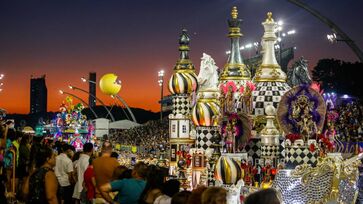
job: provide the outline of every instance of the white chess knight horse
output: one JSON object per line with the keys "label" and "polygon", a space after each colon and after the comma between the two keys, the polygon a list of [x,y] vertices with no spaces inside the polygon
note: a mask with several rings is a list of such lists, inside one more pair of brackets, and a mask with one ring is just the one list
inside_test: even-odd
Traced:
{"label": "white chess knight horse", "polygon": [[203,53],[203,57],[201,59],[201,65],[199,74],[197,78],[198,78],[199,89],[200,91],[211,90],[218,90],[218,71],[217,73],[218,68],[213,58],[209,55],[205,53]]}

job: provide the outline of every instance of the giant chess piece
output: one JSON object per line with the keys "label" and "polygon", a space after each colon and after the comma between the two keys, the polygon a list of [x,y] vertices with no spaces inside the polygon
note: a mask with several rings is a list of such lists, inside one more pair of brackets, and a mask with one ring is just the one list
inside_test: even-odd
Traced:
{"label": "giant chess piece", "polygon": [[292,87],[305,84],[310,85],[312,82],[312,80],[309,73],[307,60],[306,60],[302,57],[301,57],[296,61],[295,61],[292,67],[293,68],[289,68],[287,73],[288,77],[287,83]]}
{"label": "giant chess piece", "polygon": [[191,101],[191,96],[194,91],[198,89],[197,77],[195,73],[195,68],[192,62],[189,57],[190,46],[189,48],[190,38],[185,29],[183,29],[179,39],[179,48],[180,56],[173,70],[173,73],[169,81],[169,90],[172,95],[173,107],[172,113],[169,116],[169,129],[171,153],[170,158],[170,163],[171,169],[175,169],[181,156],[176,154],[179,152],[195,143],[195,140],[191,137],[190,133],[191,129],[190,119]]}
{"label": "giant chess piece", "polygon": [[220,94],[218,88],[218,76],[217,67],[212,57],[204,53],[201,59],[201,63],[200,72],[198,76],[198,82],[200,86],[197,93],[197,100],[196,104],[192,107],[191,116],[192,121],[196,128],[196,145],[198,149],[208,150],[211,149],[212,142],[211,140],[214,135],[218,130],[219,119],[220,111],[220,101],[219,103]]}
{"label": "giant chess piece", "polygon": [[233,7],[231,13],[231,19],[228,20],[229,31],[228,36],[230,39],[230,53],[228,56],[228,60],[220,74],[220,82],[219,86],[222,91],[222,98],[221,105],[222,103],[224,113],[236,113],[241,110],[240,101],[241,96],[240,89],[245,86],[247,82],[250,82],[251,78],[251,74],[249,70],[244,63],[240,51],[240,47],[239,42],[242,35],[240,31],[240,26],[242,19],[238,18],[238,12],[236,7]]}
{"label": "giant chess piece", "polygon": [[264,50],[261,66],[257,70],[254,79],[256,83],[256,89],[252,92],[253,100],[253,114],[256,116],[265,116],[265,106],[272,105],[277,108],[283,94],[290,88],[286,82],[286,74],[282,70],[276,59],[274,46],[276,42],[277,38],[275,32],[277,24],[272,17],[272,13],[268,12],[266,20],[262,24],[265,30],[264,34],[262,38]]}

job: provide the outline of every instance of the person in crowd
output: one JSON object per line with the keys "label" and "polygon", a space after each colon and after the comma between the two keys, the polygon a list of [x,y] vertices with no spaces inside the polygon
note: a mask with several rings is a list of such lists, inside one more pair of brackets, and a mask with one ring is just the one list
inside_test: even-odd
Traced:
{"label": "person in crowd", "polygon": [[15,137],[13,141],[12,139],[12,144],[15,148],[16,152],[15,150],[16,156],[16,166],[18,165],[19,157],[19,152],[20,142],[22,138],[22,133],[20,132],[15,132]]}
{"label": "person in crowd", "polygon": [[83,185],[83,189],[86,194],[86,199],[85,203],[88,204],[94,203],[93,202],[94,197],[95,199],[95,194],[96,182],[94,174],[93,165],[93,160],[92,156],[89,160],[89,164],[85,172],[84,173]]}
{"label": "person in crowd", "polygon": [[139,199],[141,194],[145,188],[146,184],[145,178],[147,173],[147,165],[142,162],[138,162],[134,167],[132,171],[132,178],[128,179],[117,180],[103,185],[100,188],[103,197],[109,204],[114,202],[110,196],[109,192],[117,191],[118,193],[116,197],[116,201],[121,204],[138,204]]}
{"label": "person in crowd", "polygon": [[112,152],[111,154],[111,158],[112,157],[116,159],[118,159],[119,155],[117,152]]}
{"label": "person in crowd", "polygon": [[132,177],[132,170],[130,169],[128,169],[124,171],[118,178],[118,180],[125,179],[133,178]]}
{"label": "person in crowd", "polygon": [[72,151],[69,144],[63,144],[61,152],[56,158],[55,174],[59,183],[60,187],[60,199],[62,204],[65,203],[65,204],[72,203],[72,192],[73,194],[72,184],[74,184],[74,177],[73,175],[74,173],[72,160],[67,156]]}
{"label": "person in crowd", "polygon": [[19,168],[18,175],[19,173],[19,178],[22,178],[28,174],[28,169],[30,161],[30,147],[29,140],[30,140],[29,136],[24,136],[21,141],[20,143],[19,150],[19,165],[18,163]]}
{"label": "person in crowd", "polygon": [[99,188],[103,185],[108,183],[111,182],[113,173],[115,169],[119,166],[119,164],[116,159],[111,157],[112,149],[112,144],[108,142],[104,142],[101,151],[102,155],[94,160],[93,162],[93,166],[96,182],[96,194],[95,203],[103,203],[105,202],[101,194],[100,193]]}
{"label": "person in crowd", "polygon": [[[78,204],[79,203],[79,199],[80,195],[78,194],[78,190],[75,189],[77,183],[78,177],[78,163],[80,156],[82,152],[78,151],[74,153],[73,156],[68,154],[66,155],[72,160],[73,168],[73,179],[74,185],[72,185],[73,193],[72,198],[74,199],[74,203]],[[71,149],[72,151],[73,153],[73,149]]]}
{"label": "person in crowd", "polygon": [[187,203],[190,204],[201,204],[202,195],[203,193],[207,188],[206,186],[200,186],[198,187],[192,191]]}
{"label": "person in crowd", "polygon": [[165,176],[160,168],[154,165],[150,165],[148,169],[146,180],[147,181],[146,186],[140,197],[140,204],[152,204],[155,200],[155,199],[161,195],[162,195],[162,191],[161,191],[164,181]]}
{"label": "person in crowd", "polygon": [[220,187],[209,187],[203,192],[201,202],[203,204],[226,204],[227,202],[227,192],[224,188]]}
{"label": "person in crowd", "polygon": [[280,204],[281,202],[279,198],[278,194],[276,190],[272,188],[268,188],[270,189],[266,189],[258,191],[247,196],[244,202],[246,204]]}
{"label": "person in crowd", "polygon": [[119,180],[123,178],[120,178],[123,173],[127,170],[129,169],[125,166],[121,165],[119,166],[115,169],[113,173],[112,180]]}
{"label": "person in crowd", "polygon": [[84,173],[88,167],[89,165],[89,160],[93,153],[93,144],[91,143],[85,143],[83,147],[83,151],[80,155],[78,161],[77,159],[76,172],[77,178],[73,194],[73,198],[77,199],[75,200],[80,200],[82,189],[83,191],[83,185]]}
{"label": "person in crowd", "polygon": [[21,189],[24,182],[24,179],[28,176],[29,172],[30,157],[30,153],[29,136],[24,136],[21,141],[20,143],[19,150],[19,160],[17,172],[19,180],[19,185],[20,189]]}
{"label": "person in crowd", "polygon": [[15,146],[13,145],[13,141],[17,140],[17,136],[15,130],[13,129],[8,129],[7,131],[7,135],[5,145],[3,164],[4,168],[4,172],[6,175],[6,188],[8,192],[12,191],[12,182],[14,177],[13,172],[13,168],[16,168],[16,163],[12,162],[14,161],[14,157],[16,157],[17,156],[13,154],[17,151]]}
{"label": "person in crowd", "polygon": [[43,147],[37,152],[36,159],[36,166],[37,170],[32,174],[29,180],[29,193],[27,201],[28,204],[40,204],[40,203],[58,204],[57,196],[58,184],[56,176],[52,169],[56,164],[55,153],[54,155],[53,150],[47,147]]}
{"label": "person in crowd", "polygon": [[172,197],[171,204],[184,204],[188,202],[188,200],[192,193],[189,191],[182,191],[180,192],[179,192]]}
{"label": "person in crowd", "polygon": [[0,204],[6,204],[8,203],[6,195],[6,176],[2,174],[0,174]]}
{"label": "person in crowd", "polygon": [[174,179],[169,179],[171,180],[166,181],[162,187],[162,195],[161,195],[155,199],[154,204],[171,204],[171,200],[173,196],[179,192],[180,187],[180,183],[178,180]]}

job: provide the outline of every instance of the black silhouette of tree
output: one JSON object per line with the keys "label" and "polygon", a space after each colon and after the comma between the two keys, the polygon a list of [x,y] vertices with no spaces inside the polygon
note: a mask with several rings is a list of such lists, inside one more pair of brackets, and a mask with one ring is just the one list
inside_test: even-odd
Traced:
{"label": "black silhouette of tree", "polygon": [[363,81],[363,63],[355,62],[356,63],[346,62],[336,59],[321,59],[313,70],[312,75],[313,80],[320,83],[325,92],[329,92],[334,91],[340,94],[348,94],[362,99],[363,95],[363,88],[361,88]]}

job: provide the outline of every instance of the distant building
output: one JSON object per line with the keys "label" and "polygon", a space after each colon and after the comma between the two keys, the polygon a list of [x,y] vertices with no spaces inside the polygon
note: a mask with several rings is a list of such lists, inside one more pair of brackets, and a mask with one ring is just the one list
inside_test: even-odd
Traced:
{"label": "distant building", "polygon": [[35,78],[31,77],[30,84],[30,114],[39,113],[43,114],[47,113],[47,89],[45,81],[45,75],[42,76],[38,78]]}
{"label": "distant building", "polygon": [[89,75],[89,107],[95,107],[96,105],[96,97],[95,99],[96,93],[96,73],[94,72],[90,72]]}

